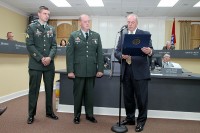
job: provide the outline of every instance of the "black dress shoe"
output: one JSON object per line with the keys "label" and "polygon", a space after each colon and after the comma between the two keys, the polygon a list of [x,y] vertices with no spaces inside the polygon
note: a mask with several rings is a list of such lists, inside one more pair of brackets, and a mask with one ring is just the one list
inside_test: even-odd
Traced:
{"label": "black dress shoe", "polygon": [[75,117],[73,121],[75,125],[76,124],[79,124],[80,122],[80,117]]}
{"label": "black dress shoe", "polygon": [[58,120],[58,117],[53,113],[51,114],[46,114],[46,117],[56,120]]}
{"label": "black dress shoe", "polygon": [[92,116],[87,116],[86,114],[86,119],[93,123],[97,123],[97,120]]}
{"label": "black dress shoe", "polygon": [[136,132],[140,132],[144,130],[143,129],[144,126],[140,124],[138,124],[135,129]]}
{"label": "black dress shoe", "polygon": [[29,116],[27,120],[27,124],[32,124],[34,121],[34,117],[33,116]]}
{"label": "black dress shoe", "polygon": [[130,120],[126,120],[126,119],[122,121],[121,124],[122,125],[135,125],[135,121]]}
{"label": "black dress shoe", "polygon": [[6,107],[2,109],[0,109],[0,115],[1,115],[6,111],[7,107]]}

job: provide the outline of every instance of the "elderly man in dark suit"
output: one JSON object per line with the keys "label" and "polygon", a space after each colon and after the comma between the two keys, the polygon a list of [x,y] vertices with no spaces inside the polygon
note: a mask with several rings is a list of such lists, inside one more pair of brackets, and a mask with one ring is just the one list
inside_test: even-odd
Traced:
{"label": "elderly man in dark suit", "polygon": [[90,17],[84,14],[79,17],[81,29],[77,31],[72,32],[69,39],[66,51],[67,63],[67,68],[68,76],[69,78],[73,78],[74,82],[74,120],[73,120],[75,124],[79,124],[80,122],[81,109],[82,103],[83,98],[84,100],[86,116],[86,119],[94,123],[97,123],[97,120],[94,118],[93,113],[93,92],[95,80],[95,77],[101,77],[103,74],[103,59],[102,48],[101,39],[99,34],[91,30],[90,29]]}
{"label": "elderly man in dark suit", "polygon": [[122,121],[121,125],[125,125],[127,124],[131,125],[135,125],[135,117],[136,103],[137,101],[138,111],[139,109],[139,114],[137,118],[137,126],[135,127],[135,131],[138,132],[142,131],[144,126],[147,119],[147,115],[148,93],[148,82],[150,78],[149,62],[149,58],[147,58],[153,54],[153,49],[151,41],[151,39],[149,43],[149,47],[145,47],[141,48],[141,49],[144,54],[145,55],[139,56],[122,55],[122,51],[123,43],[121,44],[123,41],[125,33],[126,34],[150,34],[149,32],[141,30],[137,28],[138,24],[138,19],[137,15],[133,14],[131,14],[127,16],[127,21],[128,29],[125,29],[122,33],[119,39],[117,47],[115,51],[115,57],[121,62],[122,68],[123,94],[124,92],[124,101],[126,113],[126,119]]}

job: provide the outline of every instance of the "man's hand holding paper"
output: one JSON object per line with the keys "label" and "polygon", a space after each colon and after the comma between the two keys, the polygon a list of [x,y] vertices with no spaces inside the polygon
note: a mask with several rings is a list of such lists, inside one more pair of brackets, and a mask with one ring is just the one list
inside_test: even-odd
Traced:
{"label": "man's hand holding paper", "polygon": [[149,47],[145,47],[141,48],[142,52],[149,55],[149,57],[152,53],[152,49]]}

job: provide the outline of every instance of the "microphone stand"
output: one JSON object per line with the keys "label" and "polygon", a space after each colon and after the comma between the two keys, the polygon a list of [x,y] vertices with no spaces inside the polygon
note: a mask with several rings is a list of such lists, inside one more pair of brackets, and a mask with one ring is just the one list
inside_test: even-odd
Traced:
{"label": "microphone stand", "polygon": [[[117,124],[116,122],[116,124],[112,126],[111,130],[114,132],[119,133],[124,133],[128,132],[128,128],[124,125],[121,124],[121,103],[122,95],[121,97],[122,91],[122,59],[121,57],[120,72],[120,81],[119,96],[119,120]],[[122,52],[122,47],[123,49],[122,42],[122,33],[124,29],[121,29],[120,32],[121,41],[120,39],[121,47],[121,54]]]}

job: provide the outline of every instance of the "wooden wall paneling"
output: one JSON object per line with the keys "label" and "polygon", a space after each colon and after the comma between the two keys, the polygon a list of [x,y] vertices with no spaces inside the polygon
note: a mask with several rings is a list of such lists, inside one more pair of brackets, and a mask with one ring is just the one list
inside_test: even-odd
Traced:
{"label": "wooden wall paneling", "polygon": [[69,37],[72,30],[72,25],[65,23],[61,24],[57,27],[57,36],[58,38],[62,38]]}
{"label": "wooden wall paneling", "polygon": [[191,40],[191,47],[192,49],[197,48],[200,44],[200,39],[198,40],[193,40],[195,39]]}
{"label": "wooden wall paneling", "polygon": [[71,25],[67,23],[63,23],[63,24],[58,25],[57,30],[57,41],[59,45],[61,43],[59,42],[63,39],[66,39],[64,40],[68,41],[68,39],[72,31],[72,25]]}
{"label": "wooden wall paneling", "polygon": [[199,46],[200,44],[200,24],[192,24],[191,27],[191,48],[193,49]]}
{"label": "wooden wall paneling", "polygon": [[192,24],[191,27],[191,39],[200,39],[200,24]]}
{"label": "wooden wall paneling", "polygon": [[72,32],[78,30],[79,29],[78,26],[78,20],[72,20]]}
{"label": "wooden wall paneling", "polygon": [[[65,39],[67,42],[70,36],[71,32],[76,31],[80,29],[80,23],[78,19],[51,19],[50,21],[49,19],[49,24],[55,27],[56,28],[56,32],[57,38],[56,40],[58,45],[59,45],[61,40],[64,39]],[[90,21],[90,26],[91,26],[90,28],[92,29],[92,21]],[[59,25],[57,24],[60,22],[62,22],[63,20],[63,23]],[[71,22],[71,24],[67,23],[65,23],[66,21]]]}

